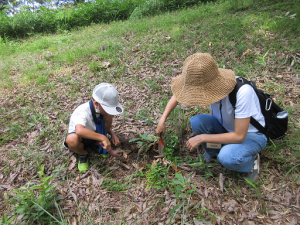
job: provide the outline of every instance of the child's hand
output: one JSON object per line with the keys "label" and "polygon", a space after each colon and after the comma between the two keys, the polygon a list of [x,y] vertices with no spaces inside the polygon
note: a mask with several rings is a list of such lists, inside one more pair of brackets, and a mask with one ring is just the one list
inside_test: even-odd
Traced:
{"label": "child's hand", "polygon": [[116,146],[120,145],[120,142],[118,137],[114,134],[110,137],[112,138],[112,143]]}
{"label": "child's hand", "polygon": [[114,150],[111,150],[107,152],[112,156],[116,157],[120,157],[121,156],[117,154]]}
{"label": "child's hand", "polygon": [[105,137],[106,138],[102,141],[98,143],[102,146],[102,147],[108,151],[112,150],[111,149],[111,144],[109,140]]}

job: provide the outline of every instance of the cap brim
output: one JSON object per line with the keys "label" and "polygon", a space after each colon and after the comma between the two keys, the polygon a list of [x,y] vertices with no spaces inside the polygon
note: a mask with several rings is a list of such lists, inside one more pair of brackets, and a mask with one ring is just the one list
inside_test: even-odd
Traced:
{"label": "cap brim", "polygon": [[105,112],[111,115],[118,115],[122,113],[123,113],[124,110],[121,104],[119,102],[118,105],[113,107],[109,107],[101,104],[102,108],[106,111]]}

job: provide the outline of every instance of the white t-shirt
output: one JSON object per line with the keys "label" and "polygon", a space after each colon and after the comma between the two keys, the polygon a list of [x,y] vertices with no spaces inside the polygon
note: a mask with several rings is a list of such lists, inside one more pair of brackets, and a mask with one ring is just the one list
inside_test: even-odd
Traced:
{"label": "white t-shirt", "polygon": [[[239,119],[245,118],[252,117],[256,120],[263,126],[265,126],[265,120],[263,115],[261,111],[259,100],[253,88],[250,85],[246,84],[241,86],[237,93],[236,109],[235,112],[229,99],[229,94],[222,100],[222,108],[220,113],[220,101],[217,102],[211,105],[212,114],[214,115],[228,132],[234,132],[234,126],[235,118],[241,118]],[[256,128],[250,124],[249,127],[248,132],[259,132]],[[221,117],[221,113],[222,111],[222,119]]]}
{"label": "white t-shirt", "polygon": [[81,124],[82,125],[86,128],[93,131],[96,131],[96,126],[93,119],[89,104],[89,102],[87,102],[77,107],[71,116],[69,125],[69,129],[68,132],[70,133],[75,132],[75,127],[77,124]]}

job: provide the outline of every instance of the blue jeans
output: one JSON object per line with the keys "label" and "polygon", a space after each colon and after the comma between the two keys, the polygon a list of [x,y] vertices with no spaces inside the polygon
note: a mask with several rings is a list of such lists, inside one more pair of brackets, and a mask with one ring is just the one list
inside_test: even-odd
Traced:
{"label": "blue jeans", "polygon": [[[254,159],[255,155],[265,148],[267,143],[267,139],[265,135],[259,132],[253,133],[248,132],[244,141],[245,142],[234,144],[226,144],[222,145],[221,149],[217,149],[207,148],[206,143],[202,143],[202,145],[205,150],[204,158],[209,160],[216,156],[219,162],[225,167],[230,170],[241,172],[250,172],[253,167],[254,163]],[[218,120],[215,116],[208,114],[199,114],[190,119],[192,129],[196,135],[205,134],[216,134],[227,133],[227,131]]]}

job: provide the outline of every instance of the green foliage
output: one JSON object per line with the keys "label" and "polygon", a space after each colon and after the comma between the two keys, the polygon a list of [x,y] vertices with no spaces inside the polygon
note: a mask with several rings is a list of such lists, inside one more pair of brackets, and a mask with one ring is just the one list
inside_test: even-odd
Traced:
{"label": "green foliage", "polygon": [[202,173],[204,173],[204,178],[202,180],[206,179],[210,177],[213,177],[213,174],[209,168],[209,167],[213,167],[217,164],[215,163],[206,163],[203,155],[202,154],[198,155],[199,161],[191,164],[189,165],[197,168],[196,169]]}
{"label": "green foliage", "polygon": [[124,20],[130,18],[139,18],[144,16],[153,15],[165,11],[173,10],[193,5],[198,4],[199,0],[153,0],[149,1],[139,0],[94,0],[94,1],[77,4],[70,8],[66,7],[63,7],[55,9],[50,9],[43,6],[35,12],[32,12],[25,7],[21,7],[20,13],[13,15],[15,16],[10,17],[4,13],[0,13],[0,19],[1,23],[0,30],[0,37],[12,37],[10,38],[28,36],[34,33],[45,33],[68,30],[79,27],[86,26],[96,23],[106,23],[118,20]]}
{"label": "green foliage", "polygon": [[177,160],[176,155],[177,155],[176,152],[178,152],[179,148],[179,140],[177,135],[175,134],[172,135],[172,131],[167,131],[164,137],[165,143],[165,145],[163,149],[164,155],[166,159],[171,161],[175,164],[178,165],[180,162]]}
{"label": "green foliage", "polygon": [[24,215],[23,220],[30,223],[34,222],[41,223],[50,223],[53,221],[53,217],[48,214],[53,214],[55,208],[54,203],[62,197],[56,195],[55,184],[49,184],[55,177],[46,177],[44,173],[44,166],[41,166],[40,170],[38,173],[40,178],[41,178],[40,182],[36,185],[30,187],[30,183],[25,186],[21,187],[18,189],[11,192],[14,196],[10,201],[13,208],[12,212],[15,214]]}
{"label": "green foliage", "polygon": [[139,6],[136,7],[130,16],[129,19],[137,19],[148,16],[157,14],[162,11],[163,11],[164,7],[164,1],[162,0],[149,0]]}
{"label": "green foliage", "polygon": [[115,180],[110,180],[107,179],[103,180],[103,182],[101,186],[101,188],[107,189],[109,191],[115,191],[119,192],[127,190],[128,186],[128,183],[125,183],[124,185],[124,180],[117,181]]}
{"label": "green foliage", "polygon": [[181,209],[182,209],[181,215],[182,214],[183,215],[181,219],[181,224],[184,224],[184,215],[188,214],[188,208],[192,194],[196,191],[196,185],[193,186],[193,188],[189,188],[190,184],[191,186],[192,181],[189,181],[189,179],[193,173],[191,173],[184,179],[183,175],[179,173],[176,173],[175,176],[176,179],[173,179],[170,185],[171,185],[171,189],[175,194],[177,202],[177,204],[171,209],[169,213],[171,216],[168,221],[168,224],[172,222],[176,215],[179,214]]}
{"label": "green foliage", "polygon": [[170,166],[166,167],[165,167],[159,163],[157,163],[154,167],[150,167],[147,171],[145,175],[146,175],[147,182],[148,187],[150,186],[153,188],[166,188],[168,185],[169,184],[168,173]]}
{"label": "green foliage", "polygon": [[[270,0],[266,0],[262,1],[258,0],[225,0],[224,3],[225,9],[234,13],[239,11],[250,10],[256,10],[260,7],[264,7],[265,12],[267,10],[279,12],[273,17],[267,17],[265,18],[263,27],[267,30],[277,31],[282,32],[283,35],[288,36],[291,32],[300,34],[300,22],[299,24],[300,16],[300,8],[296,6],[300,2],[296,1],[292,1]],[[265,7],[268,2],[269,6]],[[282,9],[283,12],[279,13]]]}
{"label": "green foliage", "polygon": [[140,138],[134,138],[128,141],[131,142],[135,142],[135,141],[140,145],[139,154],[145,151],[148,151],[152,145],[153,146],[157,141],[157,137],[154,136],[150,134],[148,135],[147,133],[143,134],[139,133]]}
{"label": "green foliage", "polygon": [[265,56],[256,56],[257,60],[258,59],[257,63],[260,64],[265,67],[267,64],[266,60],[265,62],[265,57],[266,57],[269,51],[269,50],[263,55]]}
{"label": "green foliage", "polygon": [[136,114],[136,118],[142,120],[144,120],[146,125],[154,125],[154,123],[152,119],[150,118],[149,114],[149,110],[145,109],[143,109],[139,110]]}
{"label": "green foliage", "polygon": [[192,183],[192,181],[188,182],[188,180],[192,174],[192,173],[189,174],[185,180],[183,176],[184,175],[177,173],[176,172],[175,177],[177,179],[172,180],[171,186],[172,185],[173,185],[174,191],[177,199],[180,199],[196,190],[192,189],[188,191],[185,190],[189,187],[188,186]]}

